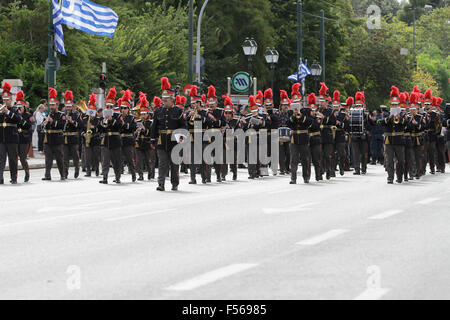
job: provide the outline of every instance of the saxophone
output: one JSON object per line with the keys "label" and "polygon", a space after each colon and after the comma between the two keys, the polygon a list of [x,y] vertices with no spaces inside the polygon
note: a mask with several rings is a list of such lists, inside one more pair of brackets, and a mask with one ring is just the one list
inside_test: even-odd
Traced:
{"label": "saxophone", "polygon": [[91,116],[87,116],[90,118],[88,118],[86,134],[85,138],[86,142],[86,147],[88,147],[89,149],[91,141],[93,132],[92,131],[90,127],[91,125]]}

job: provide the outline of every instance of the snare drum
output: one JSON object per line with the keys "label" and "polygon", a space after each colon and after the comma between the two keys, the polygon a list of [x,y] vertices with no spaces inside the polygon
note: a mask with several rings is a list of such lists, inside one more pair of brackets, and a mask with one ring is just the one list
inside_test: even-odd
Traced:
{"label": "snare drum", "polygon": [[291,129],[287,127],[280,127],[279,130],[279,141],[282,142],[289,142],[291,138]]}

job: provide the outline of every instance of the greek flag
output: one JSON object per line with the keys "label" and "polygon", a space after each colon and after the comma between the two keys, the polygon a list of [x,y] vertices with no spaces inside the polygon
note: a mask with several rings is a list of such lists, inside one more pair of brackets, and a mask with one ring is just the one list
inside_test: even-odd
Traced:
{"label": "greek flag", "polygon": [[62,0],[60,5],[57,0],[52,0],[53,8],[53,23],[55,27],[55,39],[57,50],[65,55],[64,44],[64,39],[63,35],[62,24],[65,24],[70,27],[76,29],[89,33],[101,36],[113,37],[118,23],[118,16],[111,8],[96,4],[87,0]]}
{"label": "greek flag", "polygon": [[[288,81],[289,80],[297,82],[299,80],[301,81],[305,79],[307,75],[311,75],[312,73],[310,69],[301,61],[300,62],[298,67],[298,71],[292,75],[288,77]],[[298,75],[300,76],[297,76]]]}
{"label": "greek flag", "polygon": [[57,50],[61,53],[65,55],[66,55],[65,49],[64,46],[64,39],[62,27],[62,13],[59,5],[57,1],[58,0],[52,0],[53,8],[53,24],[55,28],[55,42]]}

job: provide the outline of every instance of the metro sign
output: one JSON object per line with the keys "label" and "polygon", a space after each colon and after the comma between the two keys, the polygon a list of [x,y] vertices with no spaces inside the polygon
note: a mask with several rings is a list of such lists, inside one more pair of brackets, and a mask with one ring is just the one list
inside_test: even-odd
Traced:
{"label": "metro sign", "polygon": [[241,92],[245,92],[249,90],[251,83],[250,76],[248,73],[244,72],[237,72],[232,78],[232,86],[235,91]]}

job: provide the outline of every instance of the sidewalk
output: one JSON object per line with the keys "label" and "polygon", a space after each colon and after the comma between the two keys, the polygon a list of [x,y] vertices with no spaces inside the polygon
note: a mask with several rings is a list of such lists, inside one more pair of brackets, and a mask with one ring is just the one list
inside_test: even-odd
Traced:
{"label": "sidewalk", "polygon": [[[34,148],[34,158],[27,158],[30,169],[41,169],[45,168],[45,159],[44,154],[39,153],[36,148],[35,150]],[[8,159],[6,163],[5,171],[9,171]],[[20,161],[18,161],[19,170],[21,170],[23,169],[20,163]],[[54,163],[54,167],[56,167],[56,163]]]}

